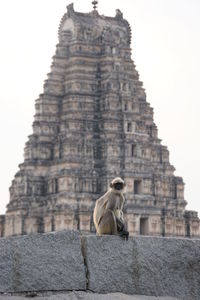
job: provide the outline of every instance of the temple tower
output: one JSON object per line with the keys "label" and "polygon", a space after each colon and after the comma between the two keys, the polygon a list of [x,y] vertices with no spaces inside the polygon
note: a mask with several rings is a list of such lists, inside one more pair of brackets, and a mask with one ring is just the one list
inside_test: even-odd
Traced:
{"label": "temple tower", "polygon": [[45,232],[63,229],[76,229],[89,232],[94,230],[92,214],[96,199],[106,191],[111,180],[117,176],[123,177],[127,183],[125,214],[130,234],[141,234],[175,236],[199,236],[199,220],[196,212],[185,211],[186,202],[184,198],[184,184],[182,178],[174,175],[174,168],[169,161],[169,152],[166,146],[162,145],[157,133],[157,128],[153,119],[153,109],[146,100],[146,96],[143,86],[131,57],[131,30],[128,22],[123,18],[123,14],[117,9],[115,17],[109,17],[101,16],[96,9],[97,1],[93,1],[94,9],[91,13],[81,13],[74,11],[73,4],[69,5],[61,21],[59,29],[59,41],[48,78],[45,82],[43,92],[36,101],[33,128],[33,132],[28,138],[24,153],[24,161],[20,166],[10,188],[10,201],[7,207],[6,216],[0,218],[0,231],[2,235],[28,234],[34,232]]}

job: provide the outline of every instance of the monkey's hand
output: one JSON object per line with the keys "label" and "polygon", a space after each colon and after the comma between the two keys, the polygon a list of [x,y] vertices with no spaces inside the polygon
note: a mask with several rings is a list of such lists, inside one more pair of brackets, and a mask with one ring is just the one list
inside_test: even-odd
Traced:
{"label": "monkey's hand", "polygon": [[117,229],[118,232],[120,232],[124,230],[125,224],[124,226],[124,221],[121,219],[116,217]]}
{"label": "monkey's hand", "polygon": [[117,233],[118,231],[119,236],[123,237],[126,241],[127,240],[129,239],[129,233],[126,229],[124,221],[121,219],[116,217],[117,229]]}
{"label": "monkey's hand", "polygon": [[129,238],[129,232],[125,230],[119,232],[119,236],[124,238],[126,240],[130,239]]}

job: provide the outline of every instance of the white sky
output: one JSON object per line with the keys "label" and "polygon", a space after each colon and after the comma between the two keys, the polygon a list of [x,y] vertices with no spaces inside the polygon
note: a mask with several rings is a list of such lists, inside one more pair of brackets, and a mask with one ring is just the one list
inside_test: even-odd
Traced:
{"label": "white sky", "polygon": [[[199,182],[200,158],[199,152],[200,144],[200,86],[199,78],[200,64],[200,0],[100,0],[99,13],[114,17],[116,8],[121,9],[132,28],[132,39],[133,59],[136,65],[147,92],[147,100],[154,109],[154,117],[158,128],[159,136],[170,151],[170,160],[176,169],[176,175],[182,176],[186,184],[185,191],[185,198],[188,202],[187,208],[200,211]],[[66,6],[74,0],[0,0],[0,135],[1,139],[0,156],[0,213],[4,213],[6,205],[9,201],[8,189],[14,176],[18,169],[18,164],[23,162],[23,151],[27,136],[32,133],[33,116],[35,112],[34,103],[39,94],[43,92],[43,84],[50,67],[58,40],[57,36],[60,19],[66,10]],[[75,0],[75,10],[87,12],[92,10],[91,0]]]}

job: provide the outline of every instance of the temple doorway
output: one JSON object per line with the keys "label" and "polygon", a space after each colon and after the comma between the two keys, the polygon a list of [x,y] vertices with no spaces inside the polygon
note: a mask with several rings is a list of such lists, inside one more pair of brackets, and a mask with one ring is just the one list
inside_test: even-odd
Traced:
{"label": "temple doorway", "polygon": [[144,217],[140,218],[140,235],[148,235],[148,219],[147,217]]}

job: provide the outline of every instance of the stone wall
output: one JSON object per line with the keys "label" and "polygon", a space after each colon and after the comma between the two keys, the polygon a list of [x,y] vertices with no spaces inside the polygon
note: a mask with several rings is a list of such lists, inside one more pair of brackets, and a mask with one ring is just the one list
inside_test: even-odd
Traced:
{"label": "stone wall", "polygon": [[162,297],[144,296],[138,295],[136,296],[123,294],[119,293],[105,294],[95,294],[91,292],[79,291],[73,291],[75,292],[49,293],[36,293],[27,293],[24,295],[17,296],[15,295],[0,295],[0,300],[24,300],[28,298],[26,297],[34,297],[35,300],[88,300],[178,300],[177,298],[167,297]]}
{"label": "stone wall", "polygon": [[78,291],[79,292],[74,291],[74,292],[51,293],[37,293],[37,295],[34,293],[27,293],[24,295],[17,296],[15,295],[0,295],[0,300],[24,300],[28,298],[26,297],[34,297],[35,300],[88,300],[178,300],[177,298],[167,297],[162,297],[144,296],[138,295],[136,296],[123,294],[119,293],[105,294],[98,294],[90,292]]}
{"label": "stone wall", "polygon": [[75,231],[61,231],[47,234],[34,234],[25,236],[4,238],[0,238],[0,293],[54,292],[63,291],[67,292],[74,291],[89,291],[97,294],[117,293],[133,295],[159,296],[174,297],[185,300],[195,300],[200,299],[200,240],[194,239],[147,237],[135,237],[131,238],[127,241],[115,236],[106,236],[98,237],[94,235],[86,236],[81,236],[79,232]]}
{"label": "stone wall", "polygon": [[4,236],[5,222],[5,215],[0,215],[0,237],[3,237]]}

